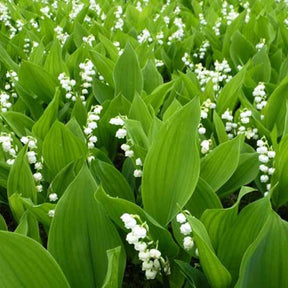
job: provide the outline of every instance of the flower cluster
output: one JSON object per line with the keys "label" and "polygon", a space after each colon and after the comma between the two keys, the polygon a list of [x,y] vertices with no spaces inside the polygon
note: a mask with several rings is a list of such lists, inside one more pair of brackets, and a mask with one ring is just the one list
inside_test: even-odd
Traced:
{"label": "flower cluster", "polygon": [[81,69],[80,74],[82,82],[83,82],[81,86],[82,86],[81,94],[80,98],[84,103],[82,104],[85,104],[85,96],[90,93],[89,92],[88,90],[92,85],[93,77],[96,73],[94,69],[94,65],[91,60],[87,59],[86,58],[85,62],[79,64],[79,68]]}
{"label": "flower cluster", "polygon": [[73,88],[76,84],[76,81],[73,79],[69,79],[71,78],[64,73],[61,73],[58,77],[58,79],[60,82],[62,88],[66,91],[66,96],[65,94],[66,99],[71,99],[72,101],[76,101],[76,97],[73,92]]}
{"label": "flower cluster", "polygon": [[194,65],[193,62],[192,62],[190,57],[188,53],[186,52],[185,52],[183,57],[181,59],[184,64],[191,69],[195,66]]}
{"label": "flower cluster", "polygon": [[214,110],[216,107],[216,103],[212,102],[210,98],[207,99],[202,103],[201,108],[201,119],[207,119],[209,111],[212,110]]}
{"label": "flower cluster", "polygon": [[59,26],[57,26],[54,30],[56,33],[56,37],[59,41],[62,47],[64,45],[69,37],[69,34],[67,32],[63,32],[63,28]]}
{"label": "flower cluster", "polygon": [[215,92],[219,92],[221,88],[221,86],[230,81],[232,77],[232,76],[228,74],[232,71],[227,61],[225,59],[221,62],[220,62],[216,60],[214,64],[215,70],[209,70],[204,67],[203,67],[202,63],[199,63],[195,65],[195,72],[198,80],[200,81],[201,89],[203,91],[205,90],[205,86],[208,82],[212,81],[213,85],[213,89]]}
{"label": "flower cluster", "polygon": [[123,10],[121,6],[120,5],[116,7],[116,10],[114,14],[116,19],[116,22],[114,27],[112,27],[112,30],[121,30],[121,31],[123,30],[124,22],[122,18],[121,17],[123,13]]}
{"label": "flower cluster", "polygon": [[88,113],[87,124],[85,128],[84,126],[84,133],[86,136],[88,140],[88,148],[91,149],[95,147],[95,143],[97,142],[97,136],[96,136],[93,134],[94,130],[98,127],[97,122],[100,118],[100,116],[99,116],[102,110],[102,106],[98,105],[94,106],[93,105]]}
{"label": "flower cluster", "polygon": [[138,169],[135,169],[133,174],[135,178],[141,178],[143,173],[142,168],[143,165],[142,162],[141,158],[137,158],[135,161],[136,167]]}
{"label": "flower cluster", "polygon": [[[233,5],[229,5],[229,8],[228,5],[228,4],[225,0],[222,5],[222,11],[223,19],[226,19],[228,27],[239,15],[239,13],[235,11],[234,7]],[[226,8],[228,7],[228,9]],[[229,13],[228,11],[229,9]]]}
{"label": "flower cluster", "polygon": [[199,49],[199,59],[204,59],[205,57],[205,53],[206,55],[207,50],[210,46],[210,44],[208,40],[204,40]]}
{"label": "flower cluster", "polygon": [[208,139],[203,140],[200,144],[201,148],[201,153],[203,154],[207,154],[209,152],[212,145],[212,140],[210,139],[206,140]]}
{"label": "flower cluster", "polygon": [[87,37],[85,36],[82,38],[83,42],[87,43],[88,45],[92,47],[93,45],[94,40],[95,42],[95,36],[91,34],[92,35],[88,35]]}
{"label": "flower cluster", "polygon": [[10,107],[11,109],[12,104],[11,102],[10,95],[5,92],[0,91],[0,104],[1,112],[3,113],[7,112]]}
{"label": "flower cluster", "polygon": [[248,23],[250,19],[251,10],[249,5],[250,5],[248,1],[243,4],[244,9],[246,9],[245,23]]}
{"label": "flower cluster", "polygon": [[142,31],[137,37],[138,42],[141,44],[147,41],[150,43],[153,41],[153,38],[152,38],[150,33],[148,29],[144,28],[146,29],[143,29]]}
{"label": "flower cluster", "polygon": [[178,41],[181,41],[183,39],[184,35],[184,31],[185,25],[182,20],[182,19],[178,17],[176,18],[175,18],[173,23],[177,28],[177,29],[172,35],[168,37],[168,41],[167,44],[170,45],[174,39]]}
{"label": "flower cluster", "polygon": [[34,181],[35,179],[36,187],[38,192],[42,192],[43,190],[43,186],[41,183],[43,180],[43,176],[41,172],[43,168],[43,157],[40,157],[40,159],[37,158],[37,139],[31,136],[23,136],[20,140],[25,146],[27,143],[27,156],[29,164],[33,165],[35,170],[35,172],[33,175]]}
{"label": "flower cluster", "polygon": [[[185,236],[183,240],[183,246],[186,251],[188,251],[192,249],[195,245],[192,234],[193,233],[192,228],[188,221],[187,220],[186,216],[182,213],[180,213],[176,216],[176,220],[180,225],[181,223],[180,230],[181,234]],[[198,250],[196,247],[195,252],[196,256],[198,256]]]}
{"label": "flower cluster", "polygon": [[216,36],[220,36],[220,28],[222,23],[222,19],[223,18],[219,17],[212,28],[214,31]]}
{"label": "flower cluster", "polygon": [[246,139],[258,139],[258,129],[250,126],[250,119],[252,115],[252,111],[245,108],[246,109],[240,110],[239,118],[239,122],[235,121],[231,111],[228,108],[221,116],[222,119],[225,120],[225,128],[228,135],[228,138],[231,139],[235,136],[241,134],[245,134]]}
{"label": "flower cluster", "polygon": [[255,46],[258,51],[259,51],[264,47],[266,40],[264,37],[263,39],[261,39],[259,43],[255,44],[257,45]]}
{"label": "flower cluster", "polygon": [[126,229],[130,229],[132,231],[127,234],[126,239],[128,243],[134,245],[134,249],[139,252],[138,253],[139,260],[142,261],[142,269],[145,273],[146,279],[155,279],[158,274],[162,274],[163,272],[168,275],[170,272],[169,262],[163,258],[160,251],[157,248],[159,243],[155,243],[149,234],[149,228],[146,222],[142,222],[140,216],[125,213],[120,217],[123,222]]}
{"label": "flower cluster", "polygon": [[[265,86],[263,82],[258,83],[258,84],[253,91],[254,101],[254,103],[256,107],[256,109],[262,111],[265,106],[266,106],[267,102],[267,96],[265,90]],[[261,118],[265,117],[263,116],[265,115],[261,115]]]}
{"label": "flower cluster", "polygon": [[267,190],[264,195],[267,195],[270,189],[271,189],[270,178],[274,173],[275,172],[275,168],[273,167],[274,161],[276,154],[274,150],[272,148],[268,143],[265,137],[264,137],[257,141],[257,148],[256,150],[259,155],[258,158],[261,164],[259,165],[259,169],[261,173],[260,178],[261,182],[266,184],[266,188]]}
{"label": "flower cluster", "polygon": [[0,143],[2,146],[3,151],[7,153],[9,156],[9,157],[6,162],[7,162],[8,165],[13,165],[16,157],[17,156],[18,148],[13,142],[13,138],[11,133],[1,132],[0,137]]}
{"label": "flower cluster", "polygon": [[117,130],[115,136],[116,138],[120,139],[124,139],[127,135],[127,131],[124,125],[124,120],[121,118],[127,118],[123,116],[117,116],[115,117],[110,119],[109,123],[113,125],[119,126],[123,126]]}

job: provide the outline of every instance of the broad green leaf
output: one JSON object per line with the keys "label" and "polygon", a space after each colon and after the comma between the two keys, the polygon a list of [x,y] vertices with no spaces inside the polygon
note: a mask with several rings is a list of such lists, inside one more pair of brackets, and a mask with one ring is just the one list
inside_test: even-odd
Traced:
{"label": "broad green leaf", "polygon": [[192,195],[197,184],[199,173],[200,160],[197,143],[198,126],[200,117],[199,99],[195,98],[171,117],[164,125],[149,150],[144,164],[142,186],[142,197],[145,210],[162,225],[166,226],[176,215],[180,207],[184,206]]}
{"label": "broad green leaf", "polygon": [[145,133],[142,125],[140,121],[133,120],[127,119],[128,120],[124,120],[126,129],[129,136],[132,141],[132,143],[137,145],[145,149],[148,149],[149,143],[148,137],[147,137]]}
{"label": "broad green leaf", "polygon": [[38,288],[40,283],[42,288],[49,288],[53,287],[58,288],[68,288],[70,287],[64,275],[59,266],[51,255],[37,242],[31,239],[16,233],[6,232],[0,231],[0,287],[21,287]]}
{"label": "broad green leaf", "polygon": [[61,73],[65,73],[69,76],[69,71],[63,59],[62,53],[63,53],[62,49],[58,40],[54,40],[49,50],[44,66],[45,69],[54,76],[54,80],[55,78],[56,80]]}
{"label": "broad green leaf", "polygon": [[174,83],[174,81],[170,81],[161,85],[154,89],[152,93],[146,97],[145,98],[144,100],[148,106],[150,104],[154,109],[155,112],[158,113],[158,111],[161,105],[162,105],[167,94],[173,87]]}
{"label": "broad green leaf", "polygon": [[239,279],[235,287],[239,288],[254,287],[261,287],[265,288],[276,287],[288,287],[288,277],[286,277],[288,261],[286,256],[288,252],[288,226],[287,222],[281,219],[275,212],[271,212],[263,228],[256,239],[247,250],[243,258],[240,269]]}
{"label": "broad green leaf", "polygon": [[41,240],[39,232],[38,222],[34,215],[29,211],[25,211],[25,212],[22,216],[16,229],[14,232],[17,233],[27,236],[35,240],[41,244]]}
{"label": "broad green leaf", "polygon": [[239,163],[237,168],[233,174],[229,179],[217,192],[217,194],[221,197],[223,197],[230,194],[234,192],[242,186],[247,185],[254,180],[257,176],[259,172],[259,168],[258,155],[257,153],[242,153],[244,154],[240,154]]}
{"label": "broad green leaf", "polygon": [[44,228],[48,231],[51,223],[52,218],[48,216],[49,211],[55,209],[55,204],[49,203],[44,203],[39,205],[35,205],[30,199],[25,198],[21,198],[21,200],[23,204],[24,207],[28,210],[36,217],[39,222],[43,224]]}
{"label": "broad green leaf", "polygon": [[125,213],[127,213],[135,215],[139,215],[142,221],[147,223],[149,227],[149,231],[154,241],[159,241],[159,248],[163,255],[168,256],[175,257],[178,252],[178,247],[174,241],[169,231],[164,228],[157,222],[144,210],[135,204],[131,202],[124,199],[119,198],[115,198],[108,196],[100,185],[95,195],[96,199],[99,200],[104,207],[107,212],[109,216],[116,224],[119,227],[127,233],[128,233],[120,217]]}
{"label": "broad green leaf", "polygon": [[[219,258],[231,274],[232,275],[233,283],[237,283],[236,282],[238,278],[240,265],[244,254],[249,246],[251,245],[258,236],[269,215],[271,212],[270,200],[269,197],[266,197],[251,203],[243,209],[237,217],[233,224],[227,232],[228,233],[222,234],[221,240],[220,238],[217,254]],[[217,224],[217,219],[215,219],[215,220]],[[227,247],[231,247],[228,250]]]}
{"label": "broad green leaf", "polygon": [[236,202],[233,206],[225,209],[208,209],[202,214],[201,219],[207,230],[211,240],[213,246],[216,252],[218,251],[219,244],[223,236],[230,230],[234,223],[237,218],[238,208],[241,200],[246,194],[251,193],[254,189],[247,187],[243,187],[240,191]]}
{"label": "broad green leaf", "polygon": [[273,193],[272,198],[273,201],[277,208],[284,204],[288,201],[288,195],[287,191],[288,183],[287,175],[288,167],[287,163],[288,159],[288,149],[287,151],[288,143],[288,135],[285,135],[282,139],[280,143],[279,148],[276,154],[275,162],[274,167],[275,165],[275,174],[273,175],[271,183],[274,186],[278,181],[278,184]]}
{"label": "broad green leaf", "polygon": [[115,156],[115,150],[117,150],[118,142],[115,136],[116,132],[119,127],[114,126],[109,123],[110,119],[119,115],[128,115],[130,107],[130,102],[126,98],[121,95],[119,95],[111,101],[105,103],[107,106],[103,110],[100,120],[98,122],[98,126],[97,131],[99,136],[98,147],[105,147],[106,151],[109,151],[112,160]]}
{"label": "broad green leaf", "polygon": [[119,268],[121,265],[121,246],[114,248],[106,251],[108,259],[108,267],[106,276],[102,288],[116,288],[121,287],[121,281],[122,283],[121,274],[121,270],[119,274]]}
{"label": "broad green leaf", "polygon": [[112,41],[111,41],[107,38],[101,34],[99,33],[98,35],[99,39],[106,49],[108,53],[109,54],[111,59],[115,62],[117,61],[118,57],[118,51],[116,47],[114,45]]}
{"label": "broad green leaf", "polygon": [[205,157],[201,159],[201,166],[200,177],[208,183],[214,191],[217,191],[233,174],[237,168],[239,161],[241,147],[243,140],[243,136],[239,136],[234,139],[230,141],[225,142],[219,145],[213,150]]}
{"label": "broad green leaf", "polygon": [[222,115],[225,111],[227,109],[233,110],[235,107],[238,101],[238,94],[242,92],[241,91],[245,76],[249,63],[247,63],[231,80],[227,83],[221,91],[217,99],[217,106],[216,110],[219,115]]}
{"label": "broad green leaf", "polygon": [[43,142],[42,153],[46,164],[49,169],[54,176],[63,168],[69,163],[79,159],[83,159],[86,157],[87,149],[86,145],[81,139],[77,137],[63,124],[57,121],[56,120],[47,134]]}
{"label": "broad green leaf", "polygon": [[[115,91],[115,95],[122,94],[130,101],[132,101],[136,92],[140,95],[143,89],[143,79],[142,72],[140,68],[136,53],[130,44],[128,43],[125,48],[123,54],[119,58],[115,66],[114,73]],[[122,72],[125,71],[125,73]]]}
{"label": "broad green leaf", "polygon": [[206,182],[205,182],[200,176],[195,190],[191,197],[185,206],[185,209],[189,210],[190,213],[194,216],[198,218],[199,218],[206,209],[221,208],[222,208],[222,205],[217,195],[213,190],[210,185]]}
{"label": "broad green leaf", "polygon": [[19,68],[18,64],[12,59],[5,48],[0,44],[0,59],[2,63],[4,63],[5,66],[7,70],[12,70],[18,72]]}
{"label": "broad green leaf", "polygon": [[42,68],[42,67],[26,61],[23,61],[21,66],[19,70],[19,84],[26,90],[31,92],[35,94],[38,98],[48,104],[52,98],[55,92],[56,83],[52,75]]}
{"label": "broad green leaf", "polygon": [[[59,264],[72,287],[89,287],[94,288],[101,287],[105,278],[108,267],[108,260],[105,251],[122,245],[121,241],[116,229],[110,221],[100,203],[94,199],[94,193],[97,189],[97,185],[91,174],[85,165],[65,192],[59,201],[56,208],[55,213],[50,229],[48,241],[48,249]],[[119,272],[123,273],[125,261],[124,251],[122,252],[120,262]]]}
{"label": "broad green leaf", "polygon": [[150,129],[152,122],[152,117],[149,111],[147,106],[143,100],[140,96],[136,94],[131,105],[131,106],[128,117],[130,119],[132,119],[140,121],[147,136]]}
{"label": "broad green leaf", "polygon": [[3,216],[0,214],[0,230],[2,230],[7,231],[8,229],[6,222]]}
{"label": "broad green leaf", "polygon": [[264,122],[269,130],[272,131],[273,127],[276,126],[278,131],[278,136],[282,134],[284,128],[286,109],[286,102],[288,95],[287,90],[288,92],[288,77],[285,77],[283,80],[277,87],[270,96],[267,102],[267,104],[264,111],[265,111],[265,115]]}
{"label": "broad green leaf", "polygon": [[80,161],[71,162],[66,166],[60,170],[52,180],[48,189],[48,193],[55,193],[58,195],[59,199],[63,194],[72,181],[73,181],[81,168],[83,164],[83,160],[78,160]]}
{"label": "broad green leaf", "polygon": [[4,187],[5,189],[7,186],[7,182],[10,170],[10,166],[5,162],[4,161],[0,161],[0,186]]}
{"label": "broad green leaf", "polygon": [[43,108],[39,100],[35,94],[32,93],[27,91],[17,82],[16,84],[15,82],[15,90],[19,96],[19,100],[20,98],[25,104],[30,111],[31,112],[31,116],[36,120],[37,119],[41,116],[43,112]]}
{"label": "broad green leaf", "polygon": [[199,269],[193,267],[189,264],[183,261],[179,260],[175,260],[176,263],[179,267],[181,272],[185,277],[191,288],[208,288],[210,287],[207,281],[207,280],[203,274]]}
{"label": "broad green leaf", "polygon": [[26,130],[32,130],[32,126],[34,125],[34,121],[30,118],[24,114],[23,114],[19,112],[9,111],[7,112],[2,114],[2,116],[5,120],[7,124],[11,127],[12,131],[14,131],[19,138],[26,135]]}
{"label": "broad green leaf", "polygon": [[87,111],[85,106],[82,101],[78,96],[76,100],[76,101],[73,107],[72,114],[71,112],[71,117],[70,121],[69,122],[73,119],[72,118],[75,118],[79,124],[80,127],[84,127],[86,125],[87,121]]}
{"label": "broad green leaf", "polygon": [[[14,194],[22,195],[22,197],[30,198],[35,204],[37,200],[37,193],[34,180],[26,154],[27,148],[23,147],[19,154],[18,154],[12,167],[9,174],[7,185],[7,189],[8,197],[10,197]],[[13,207],[12,208],[13,211]]]}
{"label": "broad green leaf", "polygon": [[[98,71],[104,78],[107,83],[111,86],[114,87],[113,73],[115,65],[113,61],[99,53],[95,51],[90,51],[90,53],[91,59]],[[126,76],[126,73],[122,73],[125,74]]]}
{"label": "broad green leaf", "polygon": [[40,118],[39,119],[34,125],[32,129],[34,135],[38,137],[43,140],[47,134],[53,124],[57,119],[58,117],[59,97],[59,90],[57,90],[53,100],[51,101]]}
{"label": "broad green leaf", "polygon": [[188,216],[187,219],[192,228],[193,232],[193,237],[195,241],[199,254],[200,263],[204,273],[209,283],[212,288],[221,288],[230,287],[231,280],[231,276],[227,269],[223,265],[216,255],[213,248],[208,234],[202,222],[194,217]]}
{"label": "broad green leaf", "polygon": [[149,59],[142,71],[143,75],[144,83],[144,90],[149,94],[155,89],[162,84],[163,84],[163,80],[161,75],[158,71],[153,61]]}
{"label": "broad green leaf", "polygon": [[101,183],[104,189],[110,196],[115,197],[119,197],[130,201],[135,203],[133,192],[130,187],[125,178],[114,166],[106,162],[96,159],[91,164],[91,171],[94,176],[99,184]]}
{"label": "broad green leaf", "polygon": [[168,107],[165,112],[163,116],[163,121],[165,121],[170,117],[176,112],[180,109],[182,108],[182,106],[179,101],[175,98],[174,99],[172,102]]}
{"label": "broad green leaf", "polygon": [[214,111],[213,116],[213,122],[216,132],[219,143],[223,143],[229,140],[227,133],[225,129],[224,123],[222,121],[220,117],[216,111]]}
{"label": "broad green leaf", "polygon": [[230,54],[235,66],[240,65],[245,65],[250,58],[254,55],[255,51],[255,49],[250,42],[246,39],[244,35],[243,35],[238,31],[236,31],[232,37],[231,39]]}

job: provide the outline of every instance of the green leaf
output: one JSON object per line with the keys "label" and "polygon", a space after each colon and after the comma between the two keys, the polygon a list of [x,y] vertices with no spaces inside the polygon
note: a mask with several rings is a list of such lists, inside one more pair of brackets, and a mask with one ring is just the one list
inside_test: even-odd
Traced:
{"label": "green leaf", "polygon": [[201,219],[207,230],[209,234],[212,244],[216,251],[218,251],[219,245],[222,238],[227,233],[229,233],[229,231],[233,225],[237,218],[238,208],[241,200],[246,194],[251,193],[254,189],[247,187],[243,187],[240,191],[236,203],[232,207],[224,209],[208,209],[202,214]]}
{"label": "green leaf", "polygon": [[158,71],[153,61],[149,59],[142,71],[143,75],[144,83],[144,90],[149,94],[156,88],[162,84],[163,84],[163,80],[161,75]]}
{"label": "green leaf", "polygon": [[208,288],[210,287],[207,281],[207,280],[201,271],[193,267],[189,264],[183,261],[179,260],[175,260],[176,263],[180,269],[181,272],[185,277],[191,288]]}
{"label": "green leaf", "polygon": [[58,117],[58,113],[59,101],[60,92],[58,89],[55,94],[54,98],[49,104],[42,115],[39,119],[34,125],[32,129],[34,135],[38,137],[43,140],[49,131],[54,122],[56,121]]}
{"label": "green leaf", "polygon": [[91,170],[93,174],[109,195],[113,197],[119,197],[130,201],[135,202],[134,196],[132,191],[124,176],[112,165],[106,162],[97,159],[91,162]]}
{"label": "green leaf", "polygon": [[239,160],[240,153],[241,147],[243,140],[244,140],[242,136],[239,136],[234,139],[226,142],[219,145],[213,150],[205,157],[201,159],[201,166],[200,177],[208,183],[214,191],[217,191],[233,174],[237,168]]}
{"label": "green leaf", "polygon": [[170,81],[159,86],[155,89],[154,89],[152,93],[146,97],[145,98],[144,100],[148,106],[150,104],[154,109],[155,112],[158,113],[158,111],[161,105],[162,105],[167,94],[173,87],[174,83],[174,81]]}
{"label": "green leaf", "polygon": [[[223,234],[221,240],[220,238],[217,254],[219,258],[232,275],[233,283],[237,283],[236,282],[238,278],[240,265],[244,254],[249,246],[251,245],[258,236],[269,215],[271,212],[270,200],[268,196],[250,204],[244,208],[228,230],[225,230],[228,232]],[[220,221],[216,219],[213,225],[217,225],[217,221]],[[228,250],[227,247],[231,247]]]}
{"label": "green leaf", "polygon": [[[89,287],[94,288],[101,287],[106,276],[108,265],[106,250],[114,248],[122,245],[121,241],[116,229],[110,221],[101,205],[94,198],[94,193],[97,189],[97,185],[87,167],[85,165],[65,192],[59,201],[56,208],[55,213],[50,229],[48,241],[48,249],[59,264],[72,287]],[[122,251],[119,271],[123,274],[125,262],[124,252]]]}
{"label": "green leaf", "polygon": [[224,123],[222,121],[220,117],[216,111],[214,111],[213,116],[213,123],[215,127],[215,128],[219,143],[223,143],[229,140],[227,133],[225,129]]}
{"label": "green leaf", "polygon": [[222,208],[222,205],[217,195],[213,190],[209,184],[200,177],[199,178],[199,179],[195,190],[188,202],[185,206],[185,209],[189,210],[192,215],[198,218],[200,218],[203,212],[207,209],[218,208]]}
{"label": "green leaf", "polygon": [[[130,101],[132,101],[136,92],[140,95],[143,89],[143,79],[142,72],[140,68],[136,53],[130,44],[128,43],[125,48],[123,54],[119,58],[115,66],[114,73],[115,91],[115,95],[122,94]],[[125,73],[122,72],[125,71]]]}
{"label": "green leaf", "polygon": [[22,113],[18,112],[10,111],[7,112],[2,114],[2,116],[5,120],[7,124],[11,127],[12,131],[14,131],[19,138],[26,135],[26,130],[27,130],[31,131],[34,124],[34,121],[30,118]]}
{"label": "green leaf", "polygon": [[288,201],[288,195],[287,191],[288,183],[287,175],[288,167],[288,149],[287,151],[288,143],[288,135],[285,135],[282,139],[280,143],[279,148],[276,154],[275,162],[274,166],[275,168],[275,172],[272,178],[271,185],[274,185],[273,186],[278,182],[277,186],[273,192],[272,199],[277,208],[284,204]]}
{"label": "green leaf", "polygon": [[199,254],[200,263],[204,273],[209,283],[212,288],[221,288],[230,287],[231,280],[231,276],[227,269],[223,265],[216,255],[213,248],[208,234],[204,226],[201,221],[194,217],[188,215],[187,219],[192,228],[193,232],[193,237],[196,243]]}
{"label": "green leaf", "polygon": [[146,134],[147,135],[148,135],[152,122],[152,117],[149,111],[147,106],[143,100],[140,96],[136,94],[131,105],[131,106],[128,117],[130,119],[132,119],[140,121]]}
{"label": "green leaf", "polygon": [[135,204],[131,202],[124,199],[119,198],[115,198],[108,196],[100,185],[95,195],[96,199],[101,202],[108,214],[115,224],[127,233],[128,230],[125,228],[123,223],[120,217],[125,213],[139,215],[142,221],[146,222],[149,227],[149,231],[154,241],[159,241],[159,248],[164,255],[174,257],[178,254],[178,246],[174,241],[169,231],[164,228],[157,222],[144,210]]}
{"label": "green leaf", "polygon": [[242,86],[244,81],[246,72],[249,65],[249,61],[231,80],[227,83],[221,91],[217,99],[217,107],[216,109],[218,114],[221,115],[227,110],[225,109],[229,109],[233,111],[238,101],[238,94],[241,93]]}
{"label": "green leaf", "polygon": [[142,187],[142,197],[145,210],[162,225],[167,225],[177,213],[180,207],[184,206],[192,195],[198,181],[200,161],[197,143],[197,137],[200,114],[199,100],[195,97],[191,102],[186,105],[171,117],[164,125],[149,150],[144,165]]}
{"label": "green leaf", "polygon": [[0,230],[2,230],[7,231],[8,229],[7,225],[3,216],[0,214]]}
{"label": "green leaf", "polygon": [[[95,51],[90,51],[91,60],[94,64],[98,71],[104,78],[107,83],[111,86],[114,87],[113,73],[115,65],[113,61],[99,53]],[[122,73],[125,74],[127,73]]]}
{"label": "green leaf", "polygon": [[121,287],[121,281],[122,283],[121,275],[122,277],[121,272],[119,274],[119,269],[121,265],[121,246],[114,248],[106,251],[108,259],[108,267],[106,276],[102,288],[116,288]]}
{"label": "green leaf", "polygon": [[288,95],[287,90],[288,92],[288,77],[285,77],[283,80],[272,93],[267,102],[267,104],[264,110],[265,112],[264,122],[269,130],[272,131],[273,127],[276,126],[278,132],[278,136],[282,134],[284,128],[286,109],[286,102]]}
{"label": "green leaf", "polygon": [[233,35],[231,41],[230,50],[230,54],[235,66],[240,65],[245,65],[247,62],[254,54],[256,52],[255,49],[249,41],[238,31],[236,31]]}
{"label": "green leaf", "polygon": [[63,124],[57,121],[55,121],[51,128],[44,139],[43,144],[42,151],[45,163],[53,175],[55,175],[63,168],[69,163],[79,159],[85,159],[87,152],[87,148],[85,143],[81,139],[77,137]]}
{"label": "green leaf", "polygon": [[[10,202],[10,197],[15,194],[22,195],[22,197],[30,198],[35,204],[37,200],[37,192],[35,184],[26,153],[27,149],[24,146],[15,160],[14,164],[11,168],[7,184],[7,191]],[[10,203],[11,208],[13,212],[13,206],[11,202]],[[19,219],[20,217],[15,217]]]}
{"label": "green leaf", "polygon": [[25,212],[22,216],[16,229],[14,232],[17,233],[27,236],[35,240],[41,244],[41,240],[39,232],[38,222],[34,215],[29,211],[25,211]]}
{"label": "green leaf", "polygon": [[48,216],[49,211],[55,209],[55,204],[49,203],[45,203],[38,205],[34,205],[34,203],[29,199],[25,198],[21,198],[21,200],[25,208],[31,212],[37,219],[37,220],[43,224],[44,228],[48,231],[51,223],[52,218]]}
{"label": "green leaf", "polygon": [[45,103],[49,103],[53,96],[55,92],[56,83],[52,75],[42,68],[42,67],[27,61],[23,61],[21,66],[19,70],[19,83],[24,89],[33,93],[41,100],[45,102]]}
{"label": "green leaf", "polygon": [[288,223],[280,218],[275,212],[272,212],[266,222],[263,228],[256,239],[247,250],[243,258],[240,269],[240,274],[239,279],[235,287],[239,288],[254,287],[261,287],[265,288],[276,287],[288,287],[288,277],[286,277],[288,261],[286,256],[288,252]]}
{"label": "green leaf", "polygon": [[259,167],[258,154],[256,153],[242,153],[244,154],[240,154],[240,156],[239,163],[237,168],[233,174],[229,179],[217,192],[217,194],[221,197],[227,196],[228,195],[234,192],[242,186],[246,185],[253,181],[257,176],[259,172]]}
{"label": "green leaf", "polygon": [[56,80],[61,73],[65,73],[69,75],[69,71],[63,59],[62,52],[63,54],[62,49],[58,40],[54,40],[50,48],[45,62],[44,67],[53,76]]}
{"label": "green leaf", "polygon": [[42,288],[49,288],[53,287],[58,288],[68,288],[70,287],[63,273],[58,265],[51,255],[38,243],[31,239],[16,233],[6,232],[0,231],[0,287],[21,287],[38,288],[40,283]]}

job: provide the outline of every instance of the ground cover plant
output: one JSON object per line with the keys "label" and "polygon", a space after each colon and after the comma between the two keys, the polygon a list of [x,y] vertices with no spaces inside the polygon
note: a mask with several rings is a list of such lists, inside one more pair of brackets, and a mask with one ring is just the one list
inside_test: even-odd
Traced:
{"label": "ground cover plant", "polygon": [[286,1],[278,0],[233,1],[207,0],[144,0],[134,1],[54,0],[10,0],[0,2],[0,107],[1,111],[0,150],[0,287],[111,287],[166,287],[227,288],[288,287],[288,212],[288,9]]}

